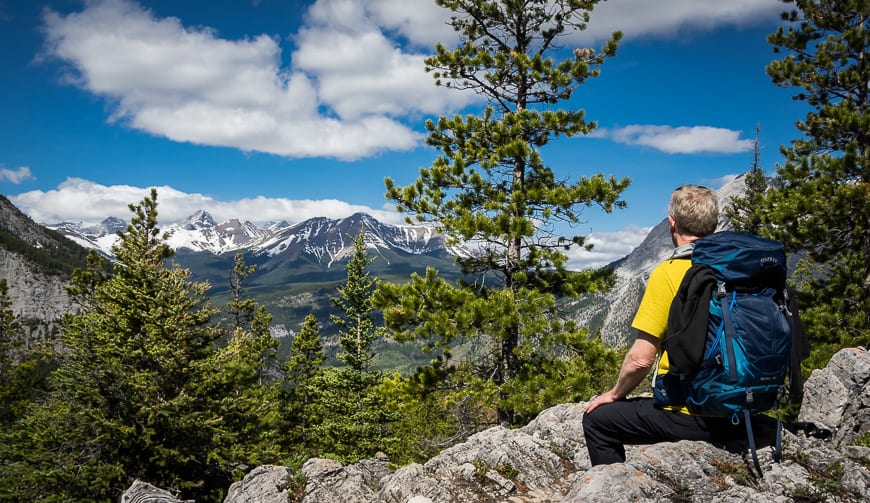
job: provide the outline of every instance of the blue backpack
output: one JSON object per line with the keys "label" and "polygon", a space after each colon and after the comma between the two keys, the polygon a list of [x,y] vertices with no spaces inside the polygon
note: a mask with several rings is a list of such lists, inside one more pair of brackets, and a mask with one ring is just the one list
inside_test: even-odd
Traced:
{"label": "blue backpack", "polygon": [[[759,469],[750,417],[755,414],[776,408],[784,395],[786,378],[795,376],[792,350],[794,333],[792,315],[787,307],[786,276],[786,254],[781,243],[745,233],[719,232],[697,240],[691,255],[692,266],[684,278],[671,307],[667,335],[662,346],[667,351],[670,366],[668,374],[657,377],[654,386],[654,401],[659,405],[684,405],[695,414],[731,417],[733,423],[744,421],[754,462]],[[781,450],[781,427],[778,423],[775,456],[778,461]]]}

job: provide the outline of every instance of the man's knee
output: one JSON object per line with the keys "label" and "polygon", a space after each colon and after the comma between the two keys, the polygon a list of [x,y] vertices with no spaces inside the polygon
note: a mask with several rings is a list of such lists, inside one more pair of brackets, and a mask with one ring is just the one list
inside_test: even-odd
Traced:
{"label": "man's knee", "polygon": [[596,429],[599,423],[597,419],[601,414],[588,413],[584,413],[582,417],[582,427],[583,425],[584,436],[589,437],[589,432]]}
{"label": "man's knee", "polygon": [[609,426],[608,415],[601,412],[607,406],[601,406],[592,413],[585,413],[582,420],[584,436],[586,441],[586,446],[590,457],[590,461],[593,466],[604,464],[608,464],[622,462],[625,460],[625,452],[622,443],[611,434]]}
{"label": "man's knee", "polygon": [[614,443],[613,426],[604,410],[606,406],[602,406],[591,413],[584,413],[582,420],[583,431],[587,446],[592,445],[596,446]]}

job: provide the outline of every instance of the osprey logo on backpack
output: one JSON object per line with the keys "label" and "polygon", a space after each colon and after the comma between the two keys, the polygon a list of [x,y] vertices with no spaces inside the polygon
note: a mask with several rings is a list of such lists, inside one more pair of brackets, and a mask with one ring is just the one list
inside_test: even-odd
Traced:
{"label": "osprey logo on backpack", "polygon": [[[697,240],[692,256],[692,265],[678,291],[669,318],[669,335],[662,343],[672,366],[667,375],[656,377],[654,399],[658,405],[684,404],[694,413],[731,417],[733,422],[745,421],[753,456],[758,466],[751,429],[750,415],[776,408],[785,389],[784,384],[790,369],[793,332],[791,316],[786,307],[786,255],[781,243],[745,233],[719,232]],[[707,322],[682,323],[679,318],[692,314],[689,310],[703,311],[705,301]]]}
{"label": "osprey logo on backpack", "polygon": [[778,257],[768,256],[760,259],[760,264],[762,268],[769,268],[778,267],[782,266]]}

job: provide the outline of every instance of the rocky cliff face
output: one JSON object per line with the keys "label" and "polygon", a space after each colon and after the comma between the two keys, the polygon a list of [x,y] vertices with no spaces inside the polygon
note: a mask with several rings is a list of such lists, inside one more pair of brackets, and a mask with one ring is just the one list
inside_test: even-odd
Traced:
{"label": "rocky cliff face", "polygon": [[86,250],[60,235],[37,224],[17,209],[7,198],[0,196],[0,279],[5,279],[8,285],[13,314],[17,316],[27,344],[53,336],[62,315],[73,310],[73,305],[66,293],[66,287],[69,283],[71,268],[83,265]]}
{"label": "rocky cliff face", "polygon": [[9,296],[12,303],[12,311],[18,318],[25,340],[29,344],[38,340],[45,340],[50,337],[54,338],[58,323],[63,314],[73,310],[72,303],[66,292],[66,287],[69,283],[69,277],[42,273],[21,255],[0,248],[0,270],[9,287]]}
{"label": "rocky cliff face", "polygon": [[[329,459],[309,459],[297,475],[284,466],[258,466],[230,489],[224,503],[288,503],[292,501],[358,503],[452,503],[485,502],[537,503],[600,502],[604,503],[676,501],[687,502],[779,502],[798,501],[854,502],[870,500],[870,447],[866,446],[870,424],[870,352],[854,347],[838,352],[825,369],[816,370],[807,381],[799,421],[810,421],[833,432],[832,438],[826,441],[805,433],[809,430],[784,431],[783,460],[777,463],[772,460],[773,448],[762,437],[759,452],[763,476],[754,476],[745,441],[719,447],[703,442],[687,441],[628,447],[626,463],[590,467],[582,430],[583,403],[564,404],[548,409],[523,428],[510,430],[498,426],[479,433],[422,464],[412,464],[393,471],[388,468],[388,461],[384,455],[346,466]],[[135,490],[137,498],[147,496],[140,481],[127,492]]]}

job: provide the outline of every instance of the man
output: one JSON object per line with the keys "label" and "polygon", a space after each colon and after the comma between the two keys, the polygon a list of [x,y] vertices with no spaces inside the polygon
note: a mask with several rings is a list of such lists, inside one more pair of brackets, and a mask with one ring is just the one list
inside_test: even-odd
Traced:
{"label": "man", "polygon": [[[583,423],[587,447],[592,465],[625,462],[624,444],[647,444],[665,441],[690,440],[719,440],[746,435],[742,425],[738,428],[727,418],[697,416],[691,414],[685,406],[655,407],[652,398],[625,399],[627,395],[643,381],[654,364],[667,329],[667,323],[670,306],[684,275],[691,266],[691,253],[694,241],[715,231],[718,220],[718,203],[715,193],[710,189],[695,185],[683,185],[673,192],[669,206],[669,228],[675,249],[671,258],[660,264],[651,272],[644,295],[632,324],[638,333],[622,364],[616,384],[612,389],[592,399],[586,408]],[[657,374],[664,375],[668,370],[668,355],[665,351],[659,360]]]}

